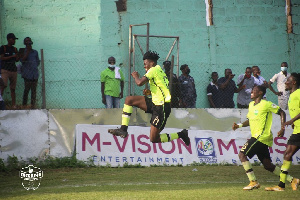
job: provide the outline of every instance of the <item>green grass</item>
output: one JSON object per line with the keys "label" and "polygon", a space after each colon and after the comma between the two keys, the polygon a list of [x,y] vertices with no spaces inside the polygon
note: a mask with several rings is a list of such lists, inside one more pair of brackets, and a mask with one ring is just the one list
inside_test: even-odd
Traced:
{"label": "green grass", "polygon": [[[300,199],[300,189],[297,191],[292,191],[290,184],[288,183],[284,192],[268,192],[264,191],[264,187],[276,185],[280,179],[274,175],[264,170],[262,166],[253,166],[255,173],[261,185],[261,189],[250,191],[244,191],[241,189],[249,183],[242,166],[209,166],[172,167],[121,168],[104,168],[99,167],[48,169],[42,169],[44,173],[40,187],[36,190],[26,191],[21,184],[21,180],[18,175],[18,171],[6,172],[0,172],[0,199],[85,199],[171,199],[255,199],[273,199]],[[291,175],[300,176],[300,165],[293,165],[290,170]],[[192,170],[197,168],[197,172]]]}

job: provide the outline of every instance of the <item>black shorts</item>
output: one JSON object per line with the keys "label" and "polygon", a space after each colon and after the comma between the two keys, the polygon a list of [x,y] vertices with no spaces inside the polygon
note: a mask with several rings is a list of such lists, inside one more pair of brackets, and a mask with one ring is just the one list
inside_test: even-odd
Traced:
{"label": "black shorts", "polygon": [[289,139],[287,143],[289,145],[294,145],[300,147],[300,133],[296,133],[298,134],[292,134]]}
{"label": "black shorts", "polygon": [[168,118],[171,112],[171,103],[166,103],[163,105],[154,105],[151,98],[149,98],[145,97],[146,105],[147,105],[147,109],[146,113],[152,113],[152,116],[150,121],[151,125],[152,125],[160,130],[163,130],[166,124]]}
{"label": "black shorts", "polygon": [[264,144],[256,139],[256,138],[251,137],[244,145],[240,151],[242,153],[251,159],[254,155],[257,155],[258,159],[262,162],[264,158],[271,160],[270,156],[269,149],[268,145]]}

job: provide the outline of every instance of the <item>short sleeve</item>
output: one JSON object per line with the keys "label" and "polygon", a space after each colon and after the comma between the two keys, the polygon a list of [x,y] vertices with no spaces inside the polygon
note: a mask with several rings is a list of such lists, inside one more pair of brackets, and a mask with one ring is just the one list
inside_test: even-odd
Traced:
{"label": "short sleeve", "polygon": [[279,106],[271,102],[267,102],[269,103],[268,107],[269,111],[270,111],[277,114],[280,108]]}
{"label": "short sleeve", "polygon": [[208,97],[210,95],[212,95],[212,88],[210,84],[207,86],[207,93]]}
{"label": "short sleeve", "polygon": [[234,88],[234,90],[238,90],[237,89],[235,82],[232,80],[230,80],[234,83],[232,83]]}
{"label": "short sleeve", "polygon": [[241,83],[241,82],[243,79],[244,75],[239,75],[238,77],[237,84]]}
{"label": "short sleeve", "polygon": [[102,71],[100,76],[100,80],[101,82],[105,82],[106,80],[106,75],[105,71]]}
{"label": "short sleeve", "polygon": [[254,83],[255,85],[259,85],[260,83],[258,78],[254,78]]}
{"label": "short sleeve", "polygon": [[155,72],[155,68],[153,67],[151,68],[150,68],[144,76],[147,78],[148,78],[148,80],[152,79],[154,76]]}
{"label": "short sleeve", "polygon": [[36,51],[36,60],[38,64],[39,65],[40,65],[40,61],[38,51]]}
{"label": "short sleeve", "polygon": [[275,74],[270,80],[273,84],[276,80],[277,81],[278,74]]}

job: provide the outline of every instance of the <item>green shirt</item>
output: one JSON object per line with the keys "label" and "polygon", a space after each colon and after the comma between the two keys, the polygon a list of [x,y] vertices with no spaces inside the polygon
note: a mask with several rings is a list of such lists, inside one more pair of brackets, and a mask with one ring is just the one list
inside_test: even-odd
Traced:
{"label": "green shirt", "polygon": [[276,105],[269,101],[263,100],[261,100],[259,104],[254,105],[254,101],[250,102],[249,105],[249,110],[247,116],[249,120],[250,128],[251,132],[251,136],[255,138],[259,141],[269,146],[272,146],[273,142],[273,136],[271,132],[272,120],[272,112],[277,114],[280,108],[280,107]]}
{"label": "green shirt", "polygon": [[171,97],[169,89],[169,83],[168,79],[166,75],[163,71],[159,65],[154,66],[156,67],[151,67],[144,76],[149,80],[151,94],[152,96],[152,100],[153,104],[158,105],[162,105],[166,102],[171,102]]}
{"label": "green shirt", "polygon": [[[290,116],[292,119],[300,113],[300,89],[298,89],[292,93],[289,98],[288,105]],[[293,134],[297,134],[300,133],[300,119],[299,119],[295,121],[294,122],[294,127]]]}
{"label": "green shirt", "polygon": [[105,87],[104,94],[107,95],[114,97],[119,97],[120,95],[120,82],[123,81],[124,81],[124,76],[121,70],[119,70],[121,78],[122,79],[116,79],[115,76],[115,70],[113,70],[113,71],[108,68],[105,69],[105,70],[101,72],[100,81],[105,83]]}

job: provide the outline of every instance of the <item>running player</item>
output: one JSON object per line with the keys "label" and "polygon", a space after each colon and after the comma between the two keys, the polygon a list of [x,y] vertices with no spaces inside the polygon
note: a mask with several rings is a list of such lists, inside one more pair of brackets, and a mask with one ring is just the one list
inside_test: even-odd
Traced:
{"label": "running player", "polygon": [[[249,107],[247,117],[249,119],[242,123],[238,124],[234,123],[232,127],[234,131],[239,128],[244,127],[250,126],[251,134],[251,138],[246,142],[242,148],[239,153],[239,158],[245,170],[250,182],[250,184],[242,189],[247,190],[258,189],[260,186],[256,178],[251,164],[248,159],[249,158],[251,159],[255,154],[263,165],[265,169],[279,176],[280,174],[280,168],[274,165],[271,160],[269,150],[268,148],[273,145],[273,136],[271,132],[272,120],[272,112],[277,114],[281,116],[281,126],[285,123],[286,119],[286,115],[284,111],[278,106],[269,101],[264,100],[263,97],[266,92],[266,88],[262,86],[255,86],[251,93],[251,98],[253,101],[249,103]],[[283,135],[285,130],[283,128],[278,132],[278,136]],[[288,175],[288,180],[292,181],[293,177]]]}
{"label": "running player", "polygon": [[151,125],[150,134],[150,141],[153,143],[157,143],[168,142],[180,138],[184,141],[187,146],[190,144],[190,140],[188,136],[188,132],[185,128],[181,132],[166,134],[168,133],[160,134],[160,133],[164,128],[168,118],[171,112],[171,97],[169,89],[169,82],[166,75],[161,68],[157,63],[159,56],[156,52],[149,51],[144,54],[143,58],[144,62],[144,67],[146,71],[146,74],[140,78],[138,72],[135,71],[131,74],[135,81],[136,85],[142,86],[149,81],[150,86],[150,90],[146,89],[144,91],[144,95],[152,94],[152,98],[148,98],[147,96],[127,96],[125,100],[122,117],[122,123],[121,128],[115,129],[109,129],[108,132],[114,135],[125,138],[129,135],[127,131],[131,115],[133,110],[133,106],[137,107],[143,110],[147,113],[153,113],[150,121]]}
{"label": "running player", "polygon": [[[285,128],[285,126],[292,125],[293,133],[288,140],[286,149],[284,155],[284,159],[282,167],[281,165],[280,181],[278,186],[265,188],[266,191],[285,191],[285,184],[287,177],[288,171],[292,163],[292,156],[299,150],[300,146],[300,88],[299,90],[300,82],[300,73],[292,73],[290,77],[287,80],[285,84],[286,90],[290,90],[290,96],[288,102],[288,106],[291,119],[285,123],[282,128]],[[297,190],[299,183],[299,179],[294,178],[291,183],[292,189]]]}

